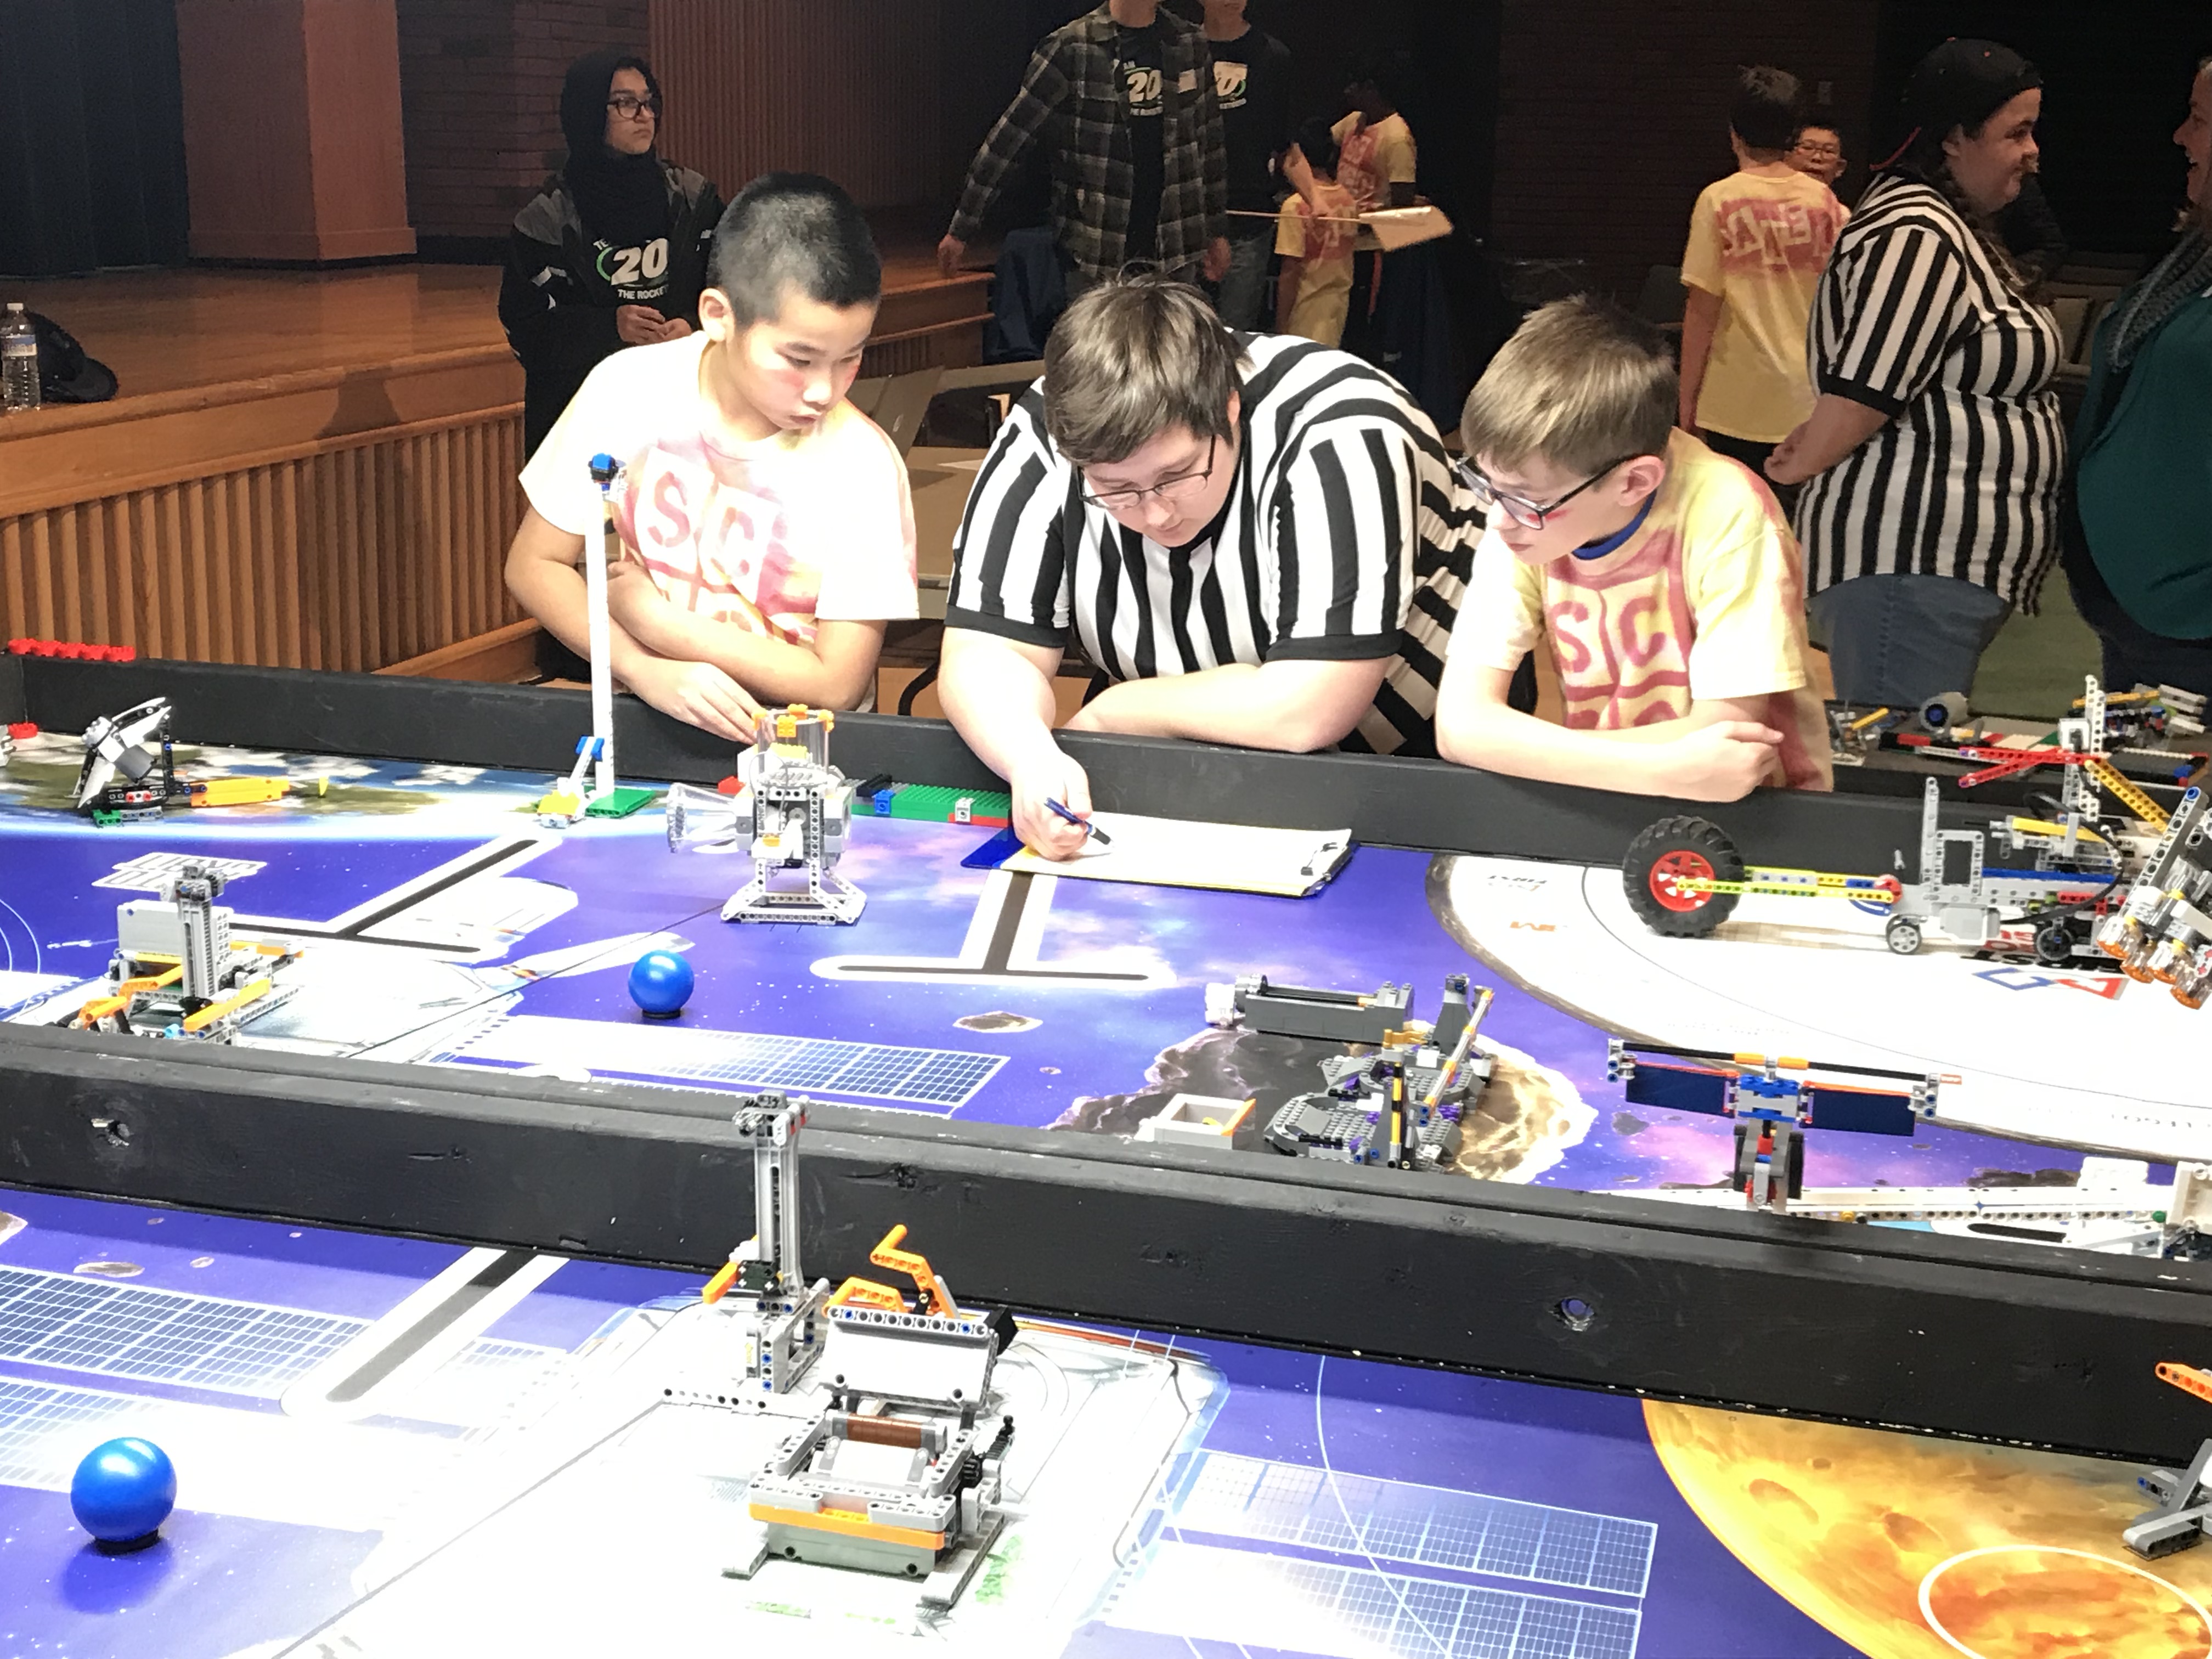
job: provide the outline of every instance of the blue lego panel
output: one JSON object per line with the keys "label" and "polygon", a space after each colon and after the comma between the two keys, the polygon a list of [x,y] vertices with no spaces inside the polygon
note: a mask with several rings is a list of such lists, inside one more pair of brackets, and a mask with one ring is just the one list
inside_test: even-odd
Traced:
{"label": "blue lego panel", "polygon": [[1734,1074],[1699,1068],[1662,1065],[1638,1060],[1633,1077],[1625,1084],[1624,1095],[1629,1103],[1716,1115],[1727,1115],[1729,1091]]}
{"label": "blue lego panel", "polygon": [[1812,1126],[1816,1128],[1899,1136],[1912,1135],[1921,1122],[1914,1114],[1911,1095],[1875,1091],[1830,1085],[1810,1085],[1807,1087]]}

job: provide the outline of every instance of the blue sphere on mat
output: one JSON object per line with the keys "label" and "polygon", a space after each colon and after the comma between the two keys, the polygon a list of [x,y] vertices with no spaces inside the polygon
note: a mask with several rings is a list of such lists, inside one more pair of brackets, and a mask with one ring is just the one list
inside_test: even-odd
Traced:
{"label": "blue sphere on mat", "polygon": [[108,1546],[149,1542],[173,1510],[177,1490],[176,1474],[170,1459],[160,1447],[141,1437],[128,1437],[106,1441],[88,1454],[76,1468],[70,1487],[70,1505],[79,1522],[97,1540]]}
{"label": "blue sphere on mat", "polygon": [[655,950],[641,955],[631,969],[627,983],[630,997],[648,1018],[667,1019],[675,1018],[686,1004],[695,986],[695,972],[686,958],[672,952]]}

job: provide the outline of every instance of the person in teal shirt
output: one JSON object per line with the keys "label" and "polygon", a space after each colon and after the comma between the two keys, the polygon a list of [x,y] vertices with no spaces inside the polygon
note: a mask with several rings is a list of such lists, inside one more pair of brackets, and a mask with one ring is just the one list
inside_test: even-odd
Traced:
{"label": "person in teal shirt", "polygon": [[2078,610],[2101,639],[2104,684],[2115,690],[2160,684],[2212,696],[2212,58],[2207,58],[2194,78],[2188,116],[2173,137],[2188,157],[2188,204],[2183,236],[2172,251],[2113,306],[2095,332],[2089,388],[2074,434],[2075,476],[2068,523],[2067,570]]}

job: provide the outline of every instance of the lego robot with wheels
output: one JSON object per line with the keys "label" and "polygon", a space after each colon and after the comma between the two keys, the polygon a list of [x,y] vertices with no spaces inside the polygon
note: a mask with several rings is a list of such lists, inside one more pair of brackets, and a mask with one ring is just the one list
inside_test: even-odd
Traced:
{"label": "lego robot with wheels", "polygon": [[1724,831],[1706,819],[1682,815],[1659,820],[1634,838],[1623,860],[1624,892],[1632,911],[1655,932],[1671,937],[1707,937],[1732,915],[1741,896],[1844,899],[1885,917],[1884,941],[1897,954],[1913,955],[1935,932],[1978,951],[2028,957],[2049,967],[2106,967],[2108,963],[2095,944],[2096,929],[2121,897],[2122,853],[2112,838],[2072,818],[2063,823],[2013,815],[1975,829],[1944,829],[1939,818],[1939,782],[1931,777],[1924,785],[1919,868],[1916,879],[1748,866]]}

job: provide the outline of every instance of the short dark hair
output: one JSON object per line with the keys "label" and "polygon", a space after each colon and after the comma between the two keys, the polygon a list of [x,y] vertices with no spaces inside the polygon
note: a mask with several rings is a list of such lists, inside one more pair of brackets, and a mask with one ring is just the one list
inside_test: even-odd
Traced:
{"label": "short dark hair", "polygon": [[1051,332],[1044,355],[1043,394],[1047,432],[1061,455],[1079,466],[1121,462],[1160,433],[1182,428],[1199,436],[1233,442],[1236,434],[1227,414],[1231,398],[1241,390],[1243,355],[1236,339],[1199,289],[1152,274],[1103,283],[1072,303]]}
{"label": "short dark hair", "polygon": [[715,228],[708,265],[708,283],[726,294],[740,324],[750,325],[780,314],[787,289],[795,289],[808,300],[841,309],[881,301],[882,263],[870,228],[854,199],[837,183],[814,174],[775,171],[753,179],[730,202]]}
{"label": "short dark hair", "polygon": [[1316,173],[1334,175],[1340,161],[1340,149],[1330,122],[1323,117],[1311,117],[1302,122],[1297,131],[1295,143],[1309,166]]}
{"label": "short dark hair", "polygon": [[1793,143],[1802,118],[1800,83],[1796,76],[1773,66],[1756,65],[1741,70],[1730,115],[1730,129],[1747,149],[1780,153],[1787,150]]}

